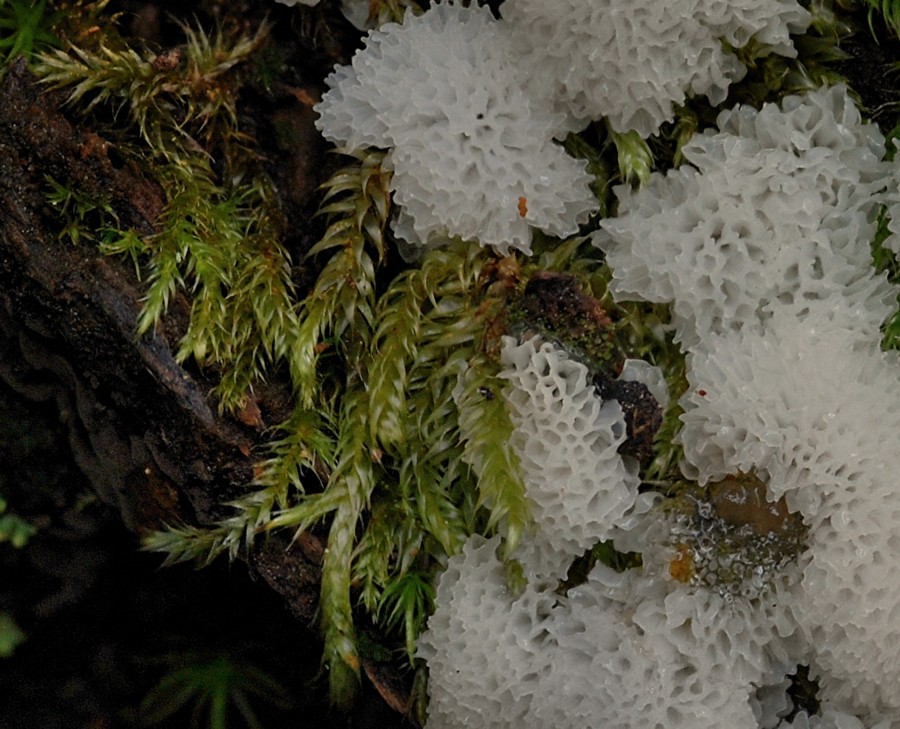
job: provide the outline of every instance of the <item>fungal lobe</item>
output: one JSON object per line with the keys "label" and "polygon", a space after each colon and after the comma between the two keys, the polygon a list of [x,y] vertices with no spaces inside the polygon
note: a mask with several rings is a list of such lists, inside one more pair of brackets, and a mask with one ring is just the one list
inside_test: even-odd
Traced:
{"label": "fungal lobe", "polygon": [[642,382],[616,380],[622,369],[626,355],[618,340],[613,320],[597,299],[583,292],[578,278],[570,274],[539,270],[530,277],[519,300],[515,306],[511,318],[523,331],[518,333],[526,336],[535,331],[548,340],[555,341],[590,368],[599,395],[606,400],[619,401],[626,423],[627,435],[618,452],[645,462],[653,456],[653,441],[662,423],[662,411],[657,401]]}

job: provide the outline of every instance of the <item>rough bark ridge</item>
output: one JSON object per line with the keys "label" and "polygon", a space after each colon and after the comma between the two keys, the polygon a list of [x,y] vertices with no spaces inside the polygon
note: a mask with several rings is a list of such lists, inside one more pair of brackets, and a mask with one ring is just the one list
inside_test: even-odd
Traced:
{"label": "rough bark ridge", "polygon": [[[253,453],[261,444],[257,432],[215,412],[209,405],[207,385],[178,364],[172,355],[177,326],[136,338],[135,331],[142,292],[130,263],[102,256],[90,241],[76,245],[59,235],[59,220],[47,202],[48,177],[86,195],[108,201],[122,227],[151,234],[163,207],[163,192],[137,170],[119,162],[114,150],[96,133],[75,127],[59,109],[62,98],[42,91],[21,60],[10,68],[0,91],[0,377],[30,400],[55,400],[69,429],[74,458],[103,499],[116,507],[128,528],[139,532],[182,521],[209,524],[226,515],[220,505],[243,492],[252,475]],[[308,625],[315,621],[323,543],[313,534],[290,543],[277,537],[266,540],[250,558],[251,569],[286,599],[293,614]],[[365,669],[387,703],[405,713],[405,696],[393,672],[372,664]]]}

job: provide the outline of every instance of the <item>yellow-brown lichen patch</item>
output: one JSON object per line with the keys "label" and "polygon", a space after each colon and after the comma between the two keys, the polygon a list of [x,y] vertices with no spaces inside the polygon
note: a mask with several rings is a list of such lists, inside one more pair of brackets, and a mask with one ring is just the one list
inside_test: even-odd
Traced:
{"label": "yellow-brown lichen patch", "polygon": [[683,583],[689,583],[694,575],[694,561],[691,549],[686,545],[678,545],[677,551],[675,556],[669,563],[669,573],[672,578]]}

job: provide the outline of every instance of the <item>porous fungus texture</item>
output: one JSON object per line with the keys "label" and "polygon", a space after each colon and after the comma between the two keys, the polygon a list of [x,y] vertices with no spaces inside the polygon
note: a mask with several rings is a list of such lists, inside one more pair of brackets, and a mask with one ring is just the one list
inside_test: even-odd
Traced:
{"label": "porous fungus texture", "polygon": [[705,341],[703,350],[688,358],[689,392],[682,398],[684,427],[681,434],[686,461],[701,480],[718,477],[722,473],[753,469],[767,477],[770,498],[784,497],[791,510],[801,513],[808,528],[799,593],[791,603],[795,621],[809,648],[807,657],[826,697],[866,719],[900,721],[900,668],[895,649],[900,621],[900,466],[895,436],[900,430],[900,385],[897,352],[881,352],[876,337],[866,345],[845,331],[828,326],[824,317],[799,321],[788,316],[774,318],[765,333],[734,334]]}
{"label": "porous fungus texture", "polygon": [[588,367],[570,358],[565,351],[535,336],[521,343],[511,337],[504,337],[501,358],[502,371],[499,376],[509,383],[504,393],[515,429],[510,443],[518,457],[535,525],[535,533],[522,544],[516,556],[531,575],[564,576],[570,563],[600,540],[608,539],[635,503],[640,481],[635,463],[622,458],[616,450],[626,438],[626,427],[621,408],[615,400],[605,402],[597,395]]}
{"label": "porous fungus texture", "polygon": [[[896,155],[892,164],[892,173],[886,196],[889,236],[882,244],[891,251],[897,256],[900,256],[900,155]],[[900,140],[895,140],[895,144],[900,144]]]}
{"label": "porous fungus texture", "polygon": [[[506,572],[495,553],[500,540],[473,536],[438,579],[435,611],[420,641],[420,655],[428,660],[430,697],[427,729],[487,728],[545,729],[550,726],[577,729],[758,729],[750,699],[753,688],[728,669],[735,664],[731,656],[722,664],[722,655],[741,650],[745,643],[739,636],[731,649],[723,643],[720,650],[702,650],[709,643],[707,626],[669,619],[664,609],[635,612],[635,605],[657,604],[669,594],[666,583],[645,579],[635,570],[620,574],[600,564],[593,570],[587,583],[562,596],[555,591],[555,581],[530,584],[521,595],[512,594],[506,584]],[[728,609],[721,610],[709,619],[726,625]],[[688,642],[691,653],[685,653],[679,643]]]}
{"label": "porous fungus texture", "polygon": [[353,149],[368,147],[391,148],[393,202],[400,208],[393,226],[395,234],[413,247],[431,246],[456,236],[493,246],[505,255],[511,248],[530,253],[532,226],[559,237],[572,234],[599,208],[584,163],[569,157],[553,140],[554,116],[537,108],[516,79],[514,48],[504,28],[485,6],[464,7],[448,0],[435,3],[423,14],[406,13],[402,24],[390,23],[368,33],[364,48],[355,55],[350,66],[339,67],[326,79],[330,88],[316,108],[320,116],[316,125],[327,139]]}
{"label": "porous fungus texture", "polygon": [[[881,353],[879,326],[891,309],[897,290],[872,271],[870,246],[878,207],[889,181],[881,134],[863,122],[843,88],[837,86],[755,109],[740,106],[719,116],[718,128],[696,136],[683,150],[691,165],[654,178],[641,192],[620,191],[620,218],[606,220],[596,242],[607,251],[617,297],[671,302],[678,335],[690,351],[687,363],[688,390],[681,400],[685,474],[704,483],[751,471],[766,482],[769,500],[783,499],[789,510],[803,516],[806,546],[796,562],[800,577],[789,600],[790,616],[777,618],[779,636],[795,628],[789,659],[808,664],[824,696],[842,713],[836,726],[900,722],[900,668],[895,649],[900,619],[900,491],[896,433],[900,430],[900,385],[897,353]],[[829,726],[824,715],[808,725]]]}
{"label": "porous fungus texture", "polygon": [[822,506],[839,492],[853,493],[858,483],[880,473],[890,457],[900,419],[900,384],[897,379],[897,353],[881,353],[876,341],[854,343],[854,335],[849,329],[829,328],[828,310],[819,317],[801,322],[786,314],[775,317],[765,333],[734,334],[706,339],[703,349],[687,356],[688,389],[680,401],[684,411],[680,435],[689,474],[703,483],[719,480],[729,474],[754,471],[767,482],[771,499],[785,498],[791,511],[801,513],[808,524],[818,524]]}
{"label": "porous fungus texture", "polygon": [[798,564],[792,563],[773,575],[765,590],[753,589],[750,596],[689,585],[673,579],[668,572],[658,573],[655,564],[646,565],[642,575],[633,575],[634,588],[629,600],[629,619],[646,635],[658,634],[652,641],[667,641],[678,651],[685,663],[696,666],[704,672],[725,673],[743,692],[760,685],[777,671],[778,667],[793,659],[803,645],[791,616],[789,605],[799,589],[800,574]]}
{"label": "porous fungus texture", "polygon": [[656,133],[663,122],[673,119],[675,105],[683,103],[687,95],[706,95],[714,105],[723,102],[730,83],[743,77],[745,69],[737,58],[723,50],[723,39],[735,48],[745,46],[754,35],[773,52],[788,56],[796,55],[788,33],[803,31],[811,17],[795,0],[676,0],[663,3],[651,0],[506,0],[500,11],[516,36],[522,71],[532,95],[546,100],[565,120],[560,132],[579,129],[605,116],[617,132],[635,131],[645,137]]}
{"label": "porous fungus texture", "polygon": [[811,716],[805,711],[800,711],[791,721],[785,720],[777,725],[777,729],[892,729],[891,721],[884,721],[876,723],[869,722],[865,723],[856,716],[836,709],[829,708],[822,711],[820,715]]}
{"label": "porous fungus texture", "polygon": [[779,107],[769,103],[760,110],[741,105],[718,116],[718,129],[696,135],[682,150],[688,163],[663,175],[654,172],[649,183],[638,191],[618,186],[619,216],[604,220],[593,242],[604,250],[613,272],[612,290],[617,298],[671,303],[678,338],[686,348],[694,348],[703,337],[730,332],[761,331],[773,312],[780,311],[803,320],[818,303],[841,298],[846,305],[835,308],[834,316],[864,339],[873,336],[894,307],[896,290],[872,268],[869,243],[875,231],[878,199],[886,183],[883,137],[874,125],[864,124],[844,86],[786,98]]}
{"label": "porous fungus texture", "polygon": [[533,691],[547,673],[552,656],[544,623],[552,612],[556,596],[550,591],[529,586],[516,599],[508,588],[506,570],[496,555],[499,537],[488,540],[476,535],[470,538],[459,553],[450,559],[446,569],[437,580],[435,610],[428,622],[428,629],[418,640],[418,654],[427,660],[429,669],[428,729],[448,729],[460,727],[507,727],[511,729],[534,726],[530,719]]}
{"label": "porous fungus texture", "polygon": [[[824,696],[871,720],[888,720],[900,726],[900,698],[897,694],[900,671],[896,649],[900,619],[900,493],[897,480],[900,462],[896,454],[896,438],[877,437],[854,457],[846,482],[838,482],[820,511],[818,522],[810,531],[809,548],[810,560],[804,572],[801,595],[795,607],[797,620],[813,650],[811,666]],[[894,388],[885,392],[869,391],[866,398],[871,408],[866,435],[878,428],[890,412],[894,436],[900,424],[896,409],[887,412],[883,404],[889,396],[897,404],[896,374],[898,362],[892,360]],[[847,426],[842,416],[834,427]],[[875,455],[881,456],[880,463],[872,463]]]}
{"label": "porous fungus texture", "polygon": [[[592,572],[588,582],[570,591],[546,626],[555,646],[555,656],[548,677],[538,686],[532,704],[540,726],[607,729],[701,729],[719,727],[734,729],[758,729],[750,702],[753,686],[742,680],[741,669],[734,670],[736,654],[745,648],[746,631],[731,637],[717,628],[726,626],[731,614],[730,606],[718,605],[719,611],[708,614],[718,626],[696,622],[700,614],[690,609],[690,616],[666,604],[670,586],[660,580],[649,580],[635,569],[621,575],[600,564]],[[771,640],[770,631],[760,631],[767,642]],[[762,678],[754,672],[753,679],[758,682]]]}
{"label": "porous fungus texture", "polygon": [[764,549],[766,540],[745,534],[744,542],[729,538],[732,534],[719,527],[722,520],[706,514],[689,525],[676,511],[667,508],[671,503],[664,500],[637,519],[631,534],[644,535],[644,543],[632,542],[628,548],[641,554],[642,569],[633,571],[626,603],[630,620],[647,634],[664,626],[665,637],[688,661],[724,672],[744,688],[780,678],[779,671],[802,655],[805,647],[790,607],[798,593],[802,571],[796,550],[786,554]]}

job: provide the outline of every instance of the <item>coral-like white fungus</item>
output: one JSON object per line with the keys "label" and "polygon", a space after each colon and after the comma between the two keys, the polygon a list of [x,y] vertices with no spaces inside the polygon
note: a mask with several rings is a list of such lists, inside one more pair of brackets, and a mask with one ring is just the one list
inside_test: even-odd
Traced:
{"label": "coral-like white fungus", "polygon": [[512,247],[530,253],[531,225],[554,235],[570,235],[598,208],[583,161],[574,160],[552,141],[554,118],[538,109],[515,80],[513,47],[505,31],[486,7],[466,7],[448,2],[436,3],[422,15],[407,13],[402,24],[390,23],[368,33],[365,48],[354,56],[351,66],[338,68],[326,79],[331,89],[316,108],[320,115],[317,125],[327,139],[354,149],[369,146],[392,148],[394,202],[400,207],[394,233],[414,245],[429,245],[457,235],[506,252]]}
{"label": "coral-like white fungus", "polygon": [[612,288],[617,297],[662,302],[673,301],[673,320],[683,345],[692,347],[705,335],[757,329],[777,310],[803,319],[815,301],[829,301],[839,293],[846,305],[834,311],[846,317],[844,323],[864,336],[875,336],[885,317],[893,310],[895,291],[870,266],[869,241],[874,233],[879,195],[886,182],[883,137],[874,125],[864,124],[844,87],[838,87],[785,99],[780,107],[768,103],[760,111],[743,105],[719,115],[719,130],[697,135],[682,150],[689,163],[664,175],[654,172],[650,183],[636,192],[619,186],[619,217],[604,220],[594,242],[605,250],[614,273]]}
{"label": "coral-like white fungus", "polygon": [[[892,167],[892,176],[886,199],[888,205],[887,210],[887,214],[889,219],[888,226],[891,234],[884,242],[884,246],[892,251],[895,255],[900,256],[900,155],[897,155],[894,159]],[[895,140],[895,142],[900,142],[900,140]]]}
{"label": "coral-like white fungus", "polygon": [[[672,303],[681,334],[690,351],[682,433],[686,470],[703,482],[750,470],[766,481],[770,499],[782,498],[806,524],[805,551],[749,590],[701,589],[673,573],[673,542],[682,527],[645,503],[622,516],[621,531],[609,531],[618,548],[642,552],[642,567],[619,574],[597,565],[586,583],[559,596],[553,580],[532,581],[520,598],[510,594],[492,542],[473,537],[439,583],[436,612],[421,643],[431,669],[432,713],[428,727],[728,727],[732,729],[884,729],[900,724],[900,665],[895,650],[900,624],[900,463],[895,443],[900,427],[900,357],[880,351],[878,327],[897,291],[873,273],[867,244],[874,231],[875,206],[885,187],[882,139],[875,129],[861,123],[844,90],[837,87],[755,110],[740,107],[719,117],[719,131],[696,137],[685,152],[698,169],[659,175],[637,195],[621,191],[623,218],[606,221],[601,241],[614,268],[617,295]],[[552,348],[531,341],[504,349],[512,416],[526,441],[544,438],[542,398],[565,419],[566,404],[587,403],[576,367]],[[825,700],[819,717],[801,712],[789,721],[783,678],[799,663],[808,664]],[[519,446],[523,468],[539,489],[552,489],[552,458],[535,446]],[[567,520],[537,519],[552,531]],[[590,441],[590,428],[564,432]],[[565,513],[568,505],[553,503],[553,513]],[[528,447],[539,455],[528,462]]]}
{"label": "coral-like white fungus", "polygon": [[507,586],[505,569],[495,554],[499,541],[472,536],[457,556],[452,557],[437,583],[436,610],[429,619],[429,629],[418,641],[419,654],[428,661],[430,675],[428,721],[429,729],[460,727],[528,727],[534,687],[548,671],[552,655],[547,649],[548,636],[543,624],[556,601],[552,593],[531,586],[515,601]]}
{"label": "coral-like white fungus", "polygon": [[[816,518],[824,499],[838,488],[849,488],[886,457],[896,439],[892,429],[900,416],[900,401],[891,403],[891,396],[900,397],[893,355],[880,353],[875,339],[861,342],[852,330],[829,327],[829,310],[802,323],[788,315],[773,317],[766,331],[707,338],[701,348],[688,356],[688,389],[681,402],[685,412],[680,436],[691,471],[702,483],[723,478],[726,474],[753,470],[767,481],[772,498],[785,496],[792,511],[800,512],[808,521]],[[842,307],[838,297],[828,307]]]}
{"label": "coral-like white fungus", "polygon": [[725,99],[729,84],[745,75],[745,68],[734,56],[723,51],[723,39],[736,48],[744,46],[754,36],[777,53],[788,56],[796,55],[788,33],[803,31],[811,17],[795,0],[682,0],[663,2],[653,0],[506,0],[500,12],[515,32],[527,86],[533,95],[551,99],[556,109],[568,115],[564,130],[576,129],[605,116],[616,131],[635,130],[644,137],[656,133],[663,122],[673,119],[673,106],[684,102],[687,94],[706,94],[715,105]]}
{"label": "coral-like white fungus", "polygon": [[689,392],[681,401],[686,410],[682,434],[686,458],[703,479],[752,468],[768,475],[770,496],[784,495],[791,509],[802,513],[809,528],[801,589],[794,601],[795,620],[809,647],[807,655],[827,697],[862,714],[900,718],[900,702],[895,691],[900,682],[900,664],[890,646],[897,641],[900,616],[900,465],[895,436],[900,430],[900,384],[896,352],[881,353],[876,341],[854,346],[848,332],[777,316],[765,333],[709,339],[689,358]]}
{"label": "coral-like white fungus", "polygon": [[616,401],[603,402],[596,392],[587,366],[569,358],[566,352],[534,337],[520,344],[513,337],[504,337],[500,361],[504,368],[499,375],[510,383],[504,392],[515,428],[511,445],[518,456],[537,532],[522,544],[517,555],[529,573],[550,576],[565,575],[570,563],[600,540],[609,538],[636,501],[639,485],[636,464],[626,463],[616,450],[625,439],[626,427],[621,408]]}
{"label": "coral-like white fungus", "polygon": [[[896,299],[896,289],[872,271],[869,249],[877,203],[885,184],[881,136],[863,124],[841,88],[786,99],[781,108],[737,109],[719,116],[720,131],[695,138],[687,147],[688,157],[700,171],[678,170],[634,195],[623,193],[624,218],[606,223],[609,238],[600,241],[608,250],[619,294],[672,302],[683,341],[691,350],[681,436],[690,473],[703,481],[753,469],[767,481],[770,498],[784,497],[791,510],[801,513],[808,528],[807,549],[801,559],[802,578],[793,604],[793,621],[806,649],[794,659],[809,663],[825,695],[840,709],[869,720],[900,720],[900,664],[889,646],[897,639],[900,619],[900,490],[896,435],[900,428],[900,386],[897,355],[880,353],[878,327]],[[653,245],[643,246],[653,227],[677,220],[676,230],[658,228]]]}
{"label": "coral-like white fungus", "polygon": [[687,593],[672,592],[670,583],[644,577],[634,570],[621,574],[598,564],[585,584],[563,596],[555,593],[555,582],[530,584],[519,597],[507,589],[505,570],[495,554],[498,542],[475,536],[452,558],[437,587],[437,607],[420,642],[421,655],[428,660],[430,675],[429,729],[447,729],[465,726],[518,729],[556,727],[576,729],[714,729],[758,729],[752,701],[755,689],[747,679],[763,683],[762,666],[752,666],[743,656],[760,654],[758,643],[771,641],[768,626],[733,612],[732,606],[693,601]]}

